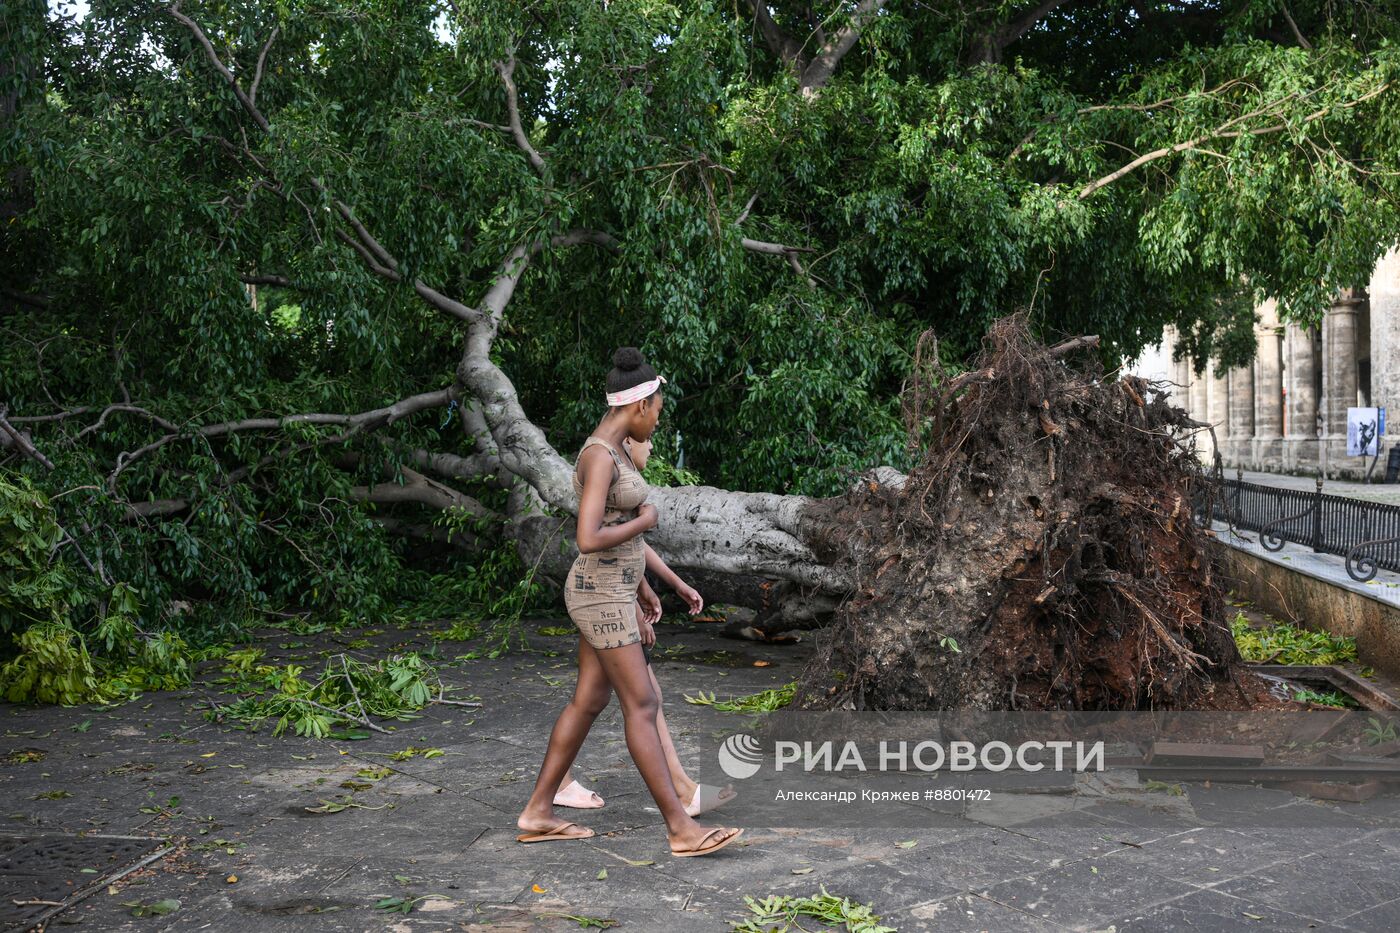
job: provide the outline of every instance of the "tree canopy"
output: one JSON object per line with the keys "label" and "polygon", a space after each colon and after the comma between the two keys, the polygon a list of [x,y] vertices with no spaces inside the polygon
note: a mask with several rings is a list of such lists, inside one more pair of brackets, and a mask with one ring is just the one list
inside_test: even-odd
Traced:
{"label": "tree canopy", "polygon": [[[1041,334],[1098,333],[1106,361],[1135,355],[1175,325],[1188,353],[1238,363],[1252,352],[1255,301],[1277,296],[1285,320],[1315,321],[1338,288],[1364,284],[1377,258],[1400,237],[1396,3],[1319,0],[887,0],[796,2],[620,0],[226,0],[157,5],[131,0],[95,0],[83,20],[15,0],[0,26],[13,53],[0,66],[4,184],[0,222],[0,399],[8,408],[0,480],[14,504],[0,528],[31,535],[38,498],[61,562],[101,618],[119,582],[144,595],[131,613],[158,629],[171,599],[374,606],[404,558],[392,531],[424,531],[404,508],[448,509],[486,521],[450,533],[488,538],[510,484],[463,466],[491,446],[461,365],[483,308],[493,313],[481,356],[507,375],[529,420],[568,455],[600,415],[601,379],[614,346],[637,344],[671,382],[657,457],[719,487],[830,496],[859,468],[910,463],[899,398],[920,332],[936,331],[942,368],[959,369],[994,319],[1021,307]],[[45,614],[13,591],[0,595],[0,620],[13,633]]]}

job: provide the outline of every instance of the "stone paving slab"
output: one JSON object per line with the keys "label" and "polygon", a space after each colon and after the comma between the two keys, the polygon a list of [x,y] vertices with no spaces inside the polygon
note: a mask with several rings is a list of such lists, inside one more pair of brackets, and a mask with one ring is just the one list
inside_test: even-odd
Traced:
{"label": "stone paving slab", "polygon": [[[563,811],[600,834],[586,841],[523,846],[515,842],[514,818],[529,792],[550,727],[573,688],[572,654],[564,640],[535,635],[536,652],[518,652],[494,661],[451,661],[467,647],[442,643],[443,679],[486,704],[479,710],[437,707],[366,741],[310,740],[208,722],[198,705],[219,694],[212,669],[191,690],[150,695],[113,710],[0,707],[0,853],[10,838],[34,831],[129,833],[171,840],[177,851],[64,913],[77,930],[148,931],[580,930],[572,916],[616,919],[620,929],[674,933],[726,930],[745,915],[744,896],[836,894],[869,904],[899,931],[945,930],[1396,929],[1400,915],[1400,823],[1380,804],[1318,804],[1281,791],[1225,785],[1192,786],[1185,797],[1114,798],[1086,810],[1071,795],[1029,794],[987,812],[968,806],[907,828],[769,827],[750,819],[744,838],[713,858],[677,859],[670,856],[661,819],[628,757],[616,704],[600,717],[578,762],[578,775],[608,801],[603,810]],[[721,640],[714,625],[661,625],[661,641],[685,646],[680,659],[657,658],[668,718],[684,756],[741,727],[746,718],[684,703],[685,693],[745,694],[784,683],[800,671],[811,645],[771,646]],[[346,650],[357,638],[272,634],[259,640],[273,662],[315,664],[317,650]],[[366,659],[399,645],[433,645],[425,630],[392,630],[365,637],[370,647],[348,649]],[[1271,816],[1250,831],[1211,824],[1243,799]],[[179,898],[181,909],[165,917],[133,918],[121,901]],[[381,897],[435,895],[407,915],[374,910]],[[328,815],[305,811],[323,799],[353,799],[360,806]],[[442,748],[439,757],[390,758],[408,746]],[[358,772],[382,767],[388,776],[365,782]],[[36,750],[41,760],[10,759],[23,748]]]}

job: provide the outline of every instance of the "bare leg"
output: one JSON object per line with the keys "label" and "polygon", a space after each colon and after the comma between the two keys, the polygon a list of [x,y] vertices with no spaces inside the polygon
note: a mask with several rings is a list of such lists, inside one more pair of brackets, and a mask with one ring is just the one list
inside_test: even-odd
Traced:
{"label": "bare leg", "polygon": [[[657,725],[659,702],[640,644],[596,651],[610,686],[616,691],[623,710],[626,739],[630,753],[665,820],[671,845],[686,848],[696,848],[712,829],[697,823],[687,814],[671,780]],[[555,784],[544,785],[552,790]]]}
{"label": "bare leg", "polygon": [[662,695],[658,680],[653,669],[648,665],[648,673],[652,687],[658,699],[657,728],[674,788],[683,805],[692,798],[696,789],[696,782],[691,779],[685,771],[680,761],[666,723],[661,699]]}
{"label": "bare leg", "polygon": [[[665,719],[661,690],[653,668],[648,664],[648,672],[653,688],[658,698],[657,726],[673,785],[683,805],[694,798],[697,786],[685,771],[679,759]],[[603,806],[602,798],[595,792],[586,789],[569,791],[567,800],[560,798],[577,779],[571,767],[561,781],[554,801],[556,806],[565,805],[580,808],[595,808]]]}
{"label": "bare leg", "polygon": [[[580,784],[575,788],[576,777],[570,765],[561,781],[553,800],[554,805],[583,809],[594,809],[604,807],[604,802],[600,795]],[[580,667],[585,663],[583,656],[585,641],[579,638],[579,661]],[[596,665],[596,658],[590,657],[588,663]],[[600,668],[598,674],[602,677]]]}
{"label": "bare leg", "polygon": [[568,771],[596,717],[607,705],[612,690],[598,658],[598,653],[580,637],[579,674],[574,695],[559,716],[551,733],[544,760],[530,799],[517,821],[520,829],[546,831],[566,822],[554,814],[552,801],[563,775]]}
{"label": "bare leg", "polygon": [[[664,716],[664,702],[659,702],[657,724],[674,787],[687,812],[694,816],[705,810],[712,809],[738,796],[731,785],[705,792],[704,798],[698,794],[699,786],[686,772],[678,756]],[[649,666],[650,679],[660,701],[662,697],[661,690],[654,670]]]}

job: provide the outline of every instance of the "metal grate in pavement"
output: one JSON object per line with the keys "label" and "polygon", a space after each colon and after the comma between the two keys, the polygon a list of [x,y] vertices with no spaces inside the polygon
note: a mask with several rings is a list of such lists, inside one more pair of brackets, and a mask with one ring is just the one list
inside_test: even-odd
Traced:
{"label": "metal grate in pavement", "polygon": [[28,930],[54,916],[118,878],[170,851],[164,840],[141,837],[99,835],[77,836],[58,834],[39,834],[18,836],[0,835],[0,932]]}

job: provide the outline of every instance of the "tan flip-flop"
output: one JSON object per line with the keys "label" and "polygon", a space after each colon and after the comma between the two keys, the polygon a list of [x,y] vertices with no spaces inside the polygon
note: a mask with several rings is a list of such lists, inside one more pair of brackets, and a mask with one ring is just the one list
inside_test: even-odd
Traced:
{"label": "tan flip-flop", "polygon": [[584,831],[580,833],[564,833],[568,828],[579,826],[573,822],[565,822],[545,832],[527,832],[517,836],[517,841],[524,843],[532,843],[550,841],[559,841],[590,838],[596,835],[593,830],[583,827],[578,827]]}
{"label": "tan flip-flop", "polygon": [[677,857],[690,857],[706,855],[723,848],[743,835],[744,829],[738,829],[729,836],[718,842],[708,846],[703,844],[717,833],[723,832],[729,827],[718,827],[708,832],[701,840],[701,845],[693,849],[678,851],[672,847],[672,854]]}

